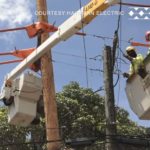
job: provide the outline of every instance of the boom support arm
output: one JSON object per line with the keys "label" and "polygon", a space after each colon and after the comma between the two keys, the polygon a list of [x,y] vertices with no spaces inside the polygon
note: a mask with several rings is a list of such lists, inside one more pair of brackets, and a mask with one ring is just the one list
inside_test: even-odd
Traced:
{"label": "boom support arm", "polygon": [[37,60],[44,54],[61,41],[67,40],[69,38],[81,29],[88,24],[100,13],[105,10],[112,5],[118,3],[118,0],[91,0],[90,2],[79,10],[72,16],[61,25],[58,27],[58,31],[57,31],[48,39],[33,52],[17,66],[8,74],[7,79],[11,80],[14,79],[24,71],[29,65],[33,63]]}

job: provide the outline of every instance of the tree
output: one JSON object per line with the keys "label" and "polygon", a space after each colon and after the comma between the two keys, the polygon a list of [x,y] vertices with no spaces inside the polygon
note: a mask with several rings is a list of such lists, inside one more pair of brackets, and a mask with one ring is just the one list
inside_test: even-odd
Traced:
{"label": "tree", "polygon": [[[91,150],[104,149],[103,144],[102,144],[105,140],[105,129],[106,125],[105,120],[104,99],[104,98],[100,96],[100,95],[93,92],[92,89],[83,88],[79,86],[79,84],[75,82],[71,82],[71,83],[63,88],[62,92],[58,93],[57,96],[58,107],[59,113],[59,117],[60,125],[62,126],[66,126],[66,128],[63,132],[63,137],[64,139],[68,138],[89,137],[98,137],[97,143],[101,143],[102,147],[98,145],[94,147],[93,146],[89,148]],[[145,133],[145,128],[137,126],[134,122],[129,119],[129,115],[127,111],[118,107],[116,107],[117,115],[117,125],[118,135],[135,135],[139,134],[140,135]]]}
{"label": "tree", "polygon": [[[6,150],[4,149],[12,150],[16,150],[18,148],[23,150],[27,150],[28,146],[25,145],[25,146],[20,145],[19,143],[24,143],[26,140],[27,134],[26,130],[20,127],[12,126],[8,124],[7,119],[7,110],[4,108],[0,108],[0,150]],[[17,145],[12,145],[12,143],[14,143]]]}
{"label": "tree", "polygon": [[117,126],[118,134],[127,135],[139,135],[146,134],[146,128],[139,126],[134,122],[133,121],[129,119],[129,113],[123,109],[119,108],[117,108],[117,120],[118,124]]}
{"label": "tree", "polygon": [[[38,125],[32,125],[27,128],[16,126],[8,124],[7,114],[7,110],[5,107],[1,107],[0,110],[0,150],[19,150],[17,149],[24,150],[36,150],[38,146],[43,147],[43,143],[36,144],[40,141],[45,141],[45,134],[42,134],[45,132],[43,126],[44,126],[44,122],[42,120],[41,123]],[[35,138],[36,137],[37,137],[39,138]],[[28,143],[30,144],[25,144]],[[38,139],[38,141],[36,140]]]}
{"label": "tree", "polygon": [[93,91],[90,89],[81,88],[78,83],[74,82],[73,82],[67,86],[64,87],[62,92],[58,94],[57,95],[57,99],[59,112],[59,116],[60,124],[67,127],[65,131],[65,137],[63,138],[73,137],[73,138],[77,137],[81,137],[85,136],[89,137],[93,136],[97,136],[97,131],[103,132],[104,134],[104,123],[103,125],[105,119],[104,108],[104,100],[97,94],[93,94]]}
{"label": "tree", "polygon": [[[98,94],[94,93],[92,89],[82,88],[77,82],[72,82],[68,85],[64,86],[62,92],[57,93],[57,102],[58,106],[59,122],[61,129],[62,140],[68,139],[72,139],[86,137],[86,138],[97,137],[96,146],[86,147],[85,150],[100,150],[98,149],[104,150],[105,134],[105,129],[106,125],[105,121],[104,98]],[[25,150],[44,150],[44,144],[46,144],[45,132],[45,128],[43,115],[41,115],[41,123],[36,126],[31,126],[27,128],[24,128],[8,125],[7,118],[7,110],[4,108],[0,108],[0,150],[14,150],[18,149]],[[146,129],[142,127],[137,126],[134,122],[130,120],[128,112],[123,109],[116,107],[117,117],[117,123],[118,135],[141,135],[146,133]],[[126,149],[130,150],[132,147],[132,150],[137,150],[136,148],[129,146]],[[23,145],[18,143],[25,143],[30,142],[33,144],[25,144]],[[126,145],[121,145],[120,149]],[[141,148],[140,146],[140,150],[142,150]]]}

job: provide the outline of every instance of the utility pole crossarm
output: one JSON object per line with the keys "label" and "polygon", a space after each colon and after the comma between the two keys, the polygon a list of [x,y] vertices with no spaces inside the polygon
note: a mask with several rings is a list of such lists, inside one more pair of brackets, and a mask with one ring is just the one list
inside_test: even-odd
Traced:
{"label": "utility pole crossarm", "polygon": [[105,10],[113,4],[117,4],[118,2],[118,0],[91,0],[90,2],[79,10],[72,16],[61,25],[58,27],[58,31],[57,31],[50,37],[41,45],[23,61],[10,72],[7,77],[10,81],[11,80],[15,78],[22,72],[31,64],[35,62],[37,60],[47,52],[53,47],[61,41],[67,40],[69,38],[89,23],[99,14],[103,11]]}

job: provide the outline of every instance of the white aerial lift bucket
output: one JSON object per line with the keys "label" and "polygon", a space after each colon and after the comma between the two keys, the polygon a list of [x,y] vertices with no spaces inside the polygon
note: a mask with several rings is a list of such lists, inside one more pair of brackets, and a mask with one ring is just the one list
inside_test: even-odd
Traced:
{"label": "white aerial lift bucket", "polygon": [[144,62],[146,66],[147,76],[143,79],[138,75],[137,74],[132,76],[127,80],[126,87],[126,92],[130,106],[133,111],[140,119],[145,120],[150,120],[150,55],[145,58]]}
{"label": "white aerial lift bucket", "polygon": [[37,103],[40,98],[40,97],[42,94],[42,85],[41,78],[39,78],[33,74],[29,73],[25,73],[27,74],[23,74],[18,78],[13,81],[12,82],[12,86],[10,87],[4,87],[2,91],[3,96],[3,100],[4,99],[10,100],[9,99],[10,96],[11,100],[13,99],[12,103],[10,103],[6,106],[8,106],[8,121],[10,124],[22,126],[27,126],[31,124],[31,123],[35,118],[37,114]]}

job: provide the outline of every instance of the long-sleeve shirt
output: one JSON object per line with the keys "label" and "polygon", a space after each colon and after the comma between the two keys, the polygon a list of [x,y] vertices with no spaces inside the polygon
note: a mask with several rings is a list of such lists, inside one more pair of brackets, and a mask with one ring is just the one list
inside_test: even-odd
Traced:
{"label": "long-sleeve shirt", "polygon": [[138,73],[138,70],[140,67],[144,68],[144,59],[142,55],[140,54],[139,53],[135,59],[134,57],[131,63],[129,73],[130,75]]}

